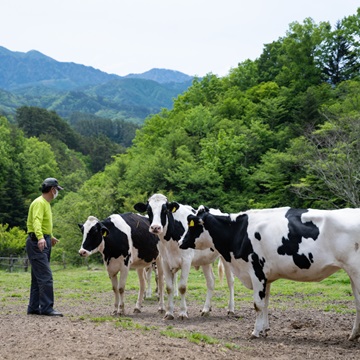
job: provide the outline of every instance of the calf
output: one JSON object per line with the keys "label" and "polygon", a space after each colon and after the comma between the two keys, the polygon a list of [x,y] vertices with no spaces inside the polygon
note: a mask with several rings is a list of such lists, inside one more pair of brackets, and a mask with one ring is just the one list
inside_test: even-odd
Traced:
{"label": "calf", "polygon": [[[141,312],[141,306],[144,298],[145,288],[146,269],[151,268],[154,261],[156,262],[159,275],[159,312],[165,312],[164,303],[163,274],[162,267],[157,246],[159,239],[154,235],[150,234],[148,230],[149,222],[147,218],[138,214],[128,213],[123,214],[114,214],[102,221],[93,216],[89,216],[87,220],[83,225],[78,224],[83,234],[83,239],[81,247],[79,251],[80,256],[86,257],[98,251],[102,254],[104,263],[112,283],[113,289],[115,296],[115,314],[123,315],[125,313],[124,302],[124,291],[129,269],[136,269],[138,274],[140,287],[137,301],[134,312]],[[120,271],[120,275],[119,282],[117,275]]]}
{"label": "calf", "polygon": [[[134,205],[135,210],[148,213],[150,222],[149,231],[159,237],[160,241],[158,246],[162,260],[168,296],[168,304],[165,316],[165,319],[174,319],[174,285],[176,274],[181,269],[181,275],[179,281],[179,292],[181,297],[179,317],[183,319],[188,317],[185,297],[188,278],[191,266],[198,268],[202,267],[207,283],[207,294],[205,303],[202,311],[202,315],[208,315],[211,309],[211,300],[215,282],[212,267],[213,262],[219,257],[219,252],[208,249],[201,251],[191,249],[187,250],[180,250],[178,242],[187,228],[187,216],[195,212],[191,207],[174,202],[169,203],[165,195],[159,194],[154,194],[149,199],[147,203],[138,203]],[[230,292],[230,297],[228,309],[228,313],[234,313],[234,280],[229,265],[225,263],[225,271]]]}
{"label": "calf", "polygon": [[254,303],[257,314],[252,337],[265,336],[269,329],[268,312],[268,306],[271,282],[281,278],[299,281],[320,281],[334,273],[340,269],[344,269],[350,277],[356,305],[356,319],[349,339],[353,340],[360,337],[360,209],[323,210],[283,208],[256,210],[251,210],[234,214],[215,215],[210,213],[208,208],[200,205],[196,215],[188,216],[188,230],[180,242],[180,248],[185,249],[191,248],[200,249],[215,248],[220,252],[225,260],[230,263],[235,276],[239,278],[246,287],[254,290]]}

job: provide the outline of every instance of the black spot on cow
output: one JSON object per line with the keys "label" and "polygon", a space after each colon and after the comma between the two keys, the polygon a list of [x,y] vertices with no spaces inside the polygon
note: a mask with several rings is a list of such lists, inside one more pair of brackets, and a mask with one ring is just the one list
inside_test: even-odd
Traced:
{"label": "black spot on cow", "polygon": [[264,258],[260,259],[258,255],[254,252],[251,257],[252,261],[253,268],[256,276],[259,280],[259,281],[263,283],[263,288],[259,293],[259,297],[264,300],[266,293],[266,288],[267,280],[265,274],[263,270],[265,264],[265,260]]}
{"label": "black spot on cow", "polygon": [[245,214],[238,216],[235,222],[228,216],[213,216],[209,213],[205,213],[199,216],[205,220],[204,225],[205,229],[207,229],[215,242],[215,247],[228,263],[231,261],[231,252],[236,259],[240,258],[247,262],[249,261],[249,257],[253,252],[253,248],[247,232],[248,224],[248,215]]}
{"label": "black spot on cow", "polygon": [[235,258],[241,258],[248,263],[249,257],[253,252],[253,248],[250,240],[248,236],[248,215],[244,214],[237,217],[236,222],[236,226],[232,228],[235,230],[233,246],[232,250],[234,253]]}
{"label": "black spot on cow", "polygon": [[104,249],[103,255],[105,260],[108,265],[111,258],[117,258],[121,256],[128,257],[129,253],[129,246],[127,236],[126,234],[117,228],[111,220],[111,218],[106,218],[102,223],[109,231],[106,237],[106,245]]}
{"label": "black spot on cow", "polygon": [[256,239],[260,241],[261,240],[261,236],[259,232],[255,232],[254,236],[255,236]]}
{"label": "black spot on cow", "polygon": [[157,244],[159,240],[157,236],[153,234],[148,231],[150,224],[149,219],[146,218],[133,213],[126,213],[121,215],[122,217],[131,228],[132,233],[131,234],[133,245],[138,251],[138,257],[143,260],[150,263],[156,259],[158,255]]}
{"label": "black spot on cow", "polygon": [[298,253],[300,245],[302,238],[312,238],[315,242],[319,235],[319,228],[311,221],[303,223],[301,220],[301,215],[309,211],[305,209],[289,209],[285,216],[288,220],[288,227],[289,229],[288,238],[282,237],[282,244],[277,250],[279,255],[285,255],[292,256],[295,264],[301,269],[309,269],[313,260],[313,256],[310,252],[308,255]]}
{"label": "black spot on cow", "polygon": [[168,241],[170,240],[174,240],[178,242],[181,238],[185,231],[184,227],[180,221],[174,219],[173,213],[169,210],[167,209],[166,205],[163,205],[163,208],[161,212],[161,219],[163,227],[167,223],[164,221],[163,223],[163,219],[164,215],[166,217],[168,221],[168,225],[166,233],[164,237],[164,239]]}

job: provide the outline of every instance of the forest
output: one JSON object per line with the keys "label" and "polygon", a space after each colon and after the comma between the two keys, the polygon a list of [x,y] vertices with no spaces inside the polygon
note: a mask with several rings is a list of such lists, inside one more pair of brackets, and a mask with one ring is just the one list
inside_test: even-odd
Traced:
{"label": "forest", "polygon": [[144,201],[155,192],[161,192],[169,198],[196,208],[202,204],[230,213],[252,208],[269,208],[286,206],[331,209],[345,207],[360,207],[360,54],[360,7],[356,14],[345,17],[334,24],[327,22],[316,23],[310,18],[292,23],[284,36],[264,46],[258,59],[241,62],[224,77],[208,74],[203,79],[194,79],[190,88],[175,99],[172,110],[164,110],[147,118],[143,126],[129,130],[124,123],[102,120],[104,124],[98,127],[97,119],[83,119],[79,124],[69,124],[54,113],[42,109],[25,107],[17,110],[15,123],[11,123],[4,117],[0,118],[0,235],[5,240],[0,243],[0,254],[22,253],[25,242],[25,223],[29,204],[39,193],[39,187],[43,179],[50,176],[56,177],[65,188],[53,203],[54,233],[60,242],[53,251],[54,258],[61,257],[64,252],[74,265],[79,262],[78,250],[82,239],[78,224],[84,223],[90,214],[102,219],[114,213],[133,211],[133,205],[139,201]]}

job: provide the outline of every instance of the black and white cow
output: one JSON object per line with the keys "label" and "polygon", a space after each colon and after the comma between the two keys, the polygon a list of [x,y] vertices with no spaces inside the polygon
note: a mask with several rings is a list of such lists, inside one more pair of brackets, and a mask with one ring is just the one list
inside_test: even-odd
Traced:
{"label": "black and white cow", "polygon": [[[141,312],[141,308],[144,297],[146,285],[146,270],[153,267],[153,262],[156,262],[159,276],[158,286],[159,296],[159,312],[165,312],[164,303],[163,272],[157,245],[159,241],[158,237],[148,232],[149,220],[145,217],[141,215],[132,213],[126,213],[122,214],[114,214],[101,221],[90,215],[84,224],[79,226],[83,234],[83,238],[81,247],[79,251],[80,256],[86,257],[98,251],[102,254],[104,263],[112,283],[113,290],[115,295],[115,314],[123,315],[125,313],[124,302],[124,294],[127,277],[130,269],[136,269],[138,274],[140,287],[134,312]],[[120,278],[117,276],[120,271]]]}
{"label": "black and white cow", "polygon": [[254,303],[257,314],[252,337],[265,336],[269,329],[268,312],[268,306],[271,282],[281,278],[298,281],[320,281],[334,273],[340,269],[344,269],[350,277],[356,305],[356,319],[349,339],[354,340],[360,336],[360,209],[321,210],[307,209],[295,209],[287,207],[271,209],[255,210],[250,210],[234,214],[212,215],[205,206],[200,206],[196,215],[188,216],[188,230],[180,242],[180,247],[184,249],[192,248],[199,249],[215,248],[220,252],[225,260],[231,265],[234,275],[238,277],[247,288],[254,290]]}
{"label": "black and white cow", "polygon": [[[160,241],[158,246],[163,264],[163,268],[167,290],[168,298],[168,304],[165,316],[165,319],[170,320],[174,319],[174,286],[177,272],[181,270],[178,288],[181,296],[179,317],[183,319],[188,317],[185,297],[188,278],[191,266],[197,268],[202,267],[206,279],[207,287],[207,294],[205,303],[201,313],[203,315],[209,315],[211,308],[211,300],[215,284],[215,279],[212,269],[212,265],[219,256],[219,252],[208,249],[201,251],[190,249],[185,251],[180,249],[178,242],[187,228],[187,216],[196,212],[189,206],[180,204],[176,202],[168,202],[166,196],[159,194],[154,194],[149,198],[147,203],[138,203],[134,205],[135,210],[148,213],[150,224],[149,231],[159,237]],[[234,314],[234,278],[229,265],[225,264],[225,272],[230,292],[230,298],[228,306],[228,314]]]}

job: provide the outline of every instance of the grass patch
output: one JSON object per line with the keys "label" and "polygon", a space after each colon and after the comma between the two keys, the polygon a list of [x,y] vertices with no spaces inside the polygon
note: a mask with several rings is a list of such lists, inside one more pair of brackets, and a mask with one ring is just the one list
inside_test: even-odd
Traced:
{"label": "grass patch", "polygon": [[[313,307],[327,311],[341,312],[345,311],[343,302],[353,298],[349,277],[341,270],[319,283],[295,282],[281,279],[273,283],[271,287],[270,306],[285,306],[289,302],[297,308]],[[107,293],[112,303],[112,286],[105,269],[88,270],[83,267],[78,268],[59,270],[53,273],[54,281],[54,289],[56,297],[69,302],[76,300],[83,302],[92,302],[95,294]],[[0,302],[6,302],[10,297],[12,302],[16,300],[26,302],[28,298],[31,278],[30,272],[9,273],[5,271],[0,271]],[[187,295],[187,300],[195,302],[202,306],[206,295],[206,282],[202,272],[192,269],[189,276]],[[252,307],[253,299],[253,292],[243,286],[239,280],[235,278],[235,302],[237,308]],[[217,279],[213,299],[213,305],[222,308],[226,308],[228,303],[228,289],[225,279],[221,285]],[[126,287],[126,304],[135,303],[137,297],[138,283],[136,271],[130,271]],[[216,274],[216,265],[213,270]],[[153,289],[157,286],[153,283]],[[154,296],[154,303],[157,301]]]}
{"label": "grass patch", "polygon": [[190,342],[192,342],[198,344],[202,343],[207,344],[216,344],[220,343],[220,341],[207,335],[196,332],[193,332],[185,330],[176,330],[171,327],[168,327],[167,329],[160,331],[161,335],[163,335],[172,338],[186,339]]}

